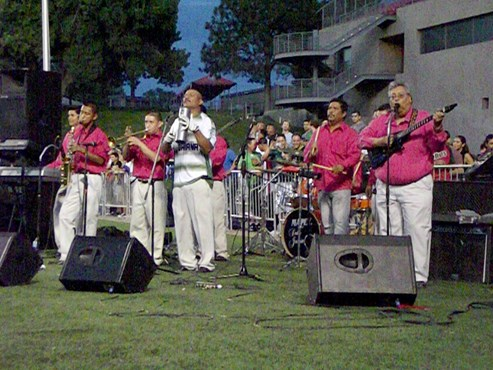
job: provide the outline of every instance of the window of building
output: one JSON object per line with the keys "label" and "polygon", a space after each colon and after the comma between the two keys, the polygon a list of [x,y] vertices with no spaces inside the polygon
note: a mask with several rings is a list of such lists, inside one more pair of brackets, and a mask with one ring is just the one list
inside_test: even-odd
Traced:
{"label": "window of building", "polygon": [[483,99],[482,97],[482,109],[484,110],[488,110],[489,108],[489,99],[488,97],[484,97]]}
{"label": "window of building", "polygon": [[446,49],[453,48],[476,43],[493,40],[493,13],[489,13],[480,16],[461,20],[440,25],[421,30],[421,53],[423,54]]}

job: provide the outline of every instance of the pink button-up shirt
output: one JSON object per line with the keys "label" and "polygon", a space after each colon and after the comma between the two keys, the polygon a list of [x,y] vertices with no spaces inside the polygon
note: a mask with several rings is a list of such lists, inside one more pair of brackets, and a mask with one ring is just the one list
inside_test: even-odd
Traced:
{"label": "pink button-up shirt", "polygon": [[[81,124],[77,127],[74,133],[74,140],[76,144],[86,146],[88,152],[99,156],[105,161],[100,165],[90,160],[87,163],[87,169],[89,174],[99,174],[105,172],[106,168],[106,162],[108,161],[110,148],[109,149],[108,140],[106,134],[97,126],[94,128],[93,124],[86,129]],[[76,152],[73,157],[74,169],[74,173],[83,173],[85,166],[85,155],[80,152]]]}
{"label": "pink button-up shirt", "polygon": [[[433,120],[410,133],[407,140],[403,145],[403,149],[390,157],[390,172],[389,183],[392,185],[403,185],[412,183],[417,181],[431,173],[433,169],[433,153],[440,151],[444,148],[446,138],[446,134],[443,129],[439,133],[434,130]],[[378,117],[374,120],[360,133],[359,140],[359,144],[361,148],[372,148],[373,140],[387,135],[387,125],[389,114]],[[391,133],[396,134],[408,128],[412,113],[412,108],[406,115],[404,121],[397,125],[394,118],[391,123]],[[377,179],[386,182],[387,174],[387,163],[385,163],[374,171]],[[429,113],[425,111],[419,111],[415,122],[417,123],[429,116]]]}
{"label": "pink button-up shirt", "polygon": [[[149,159],[137,146],[133,145],[129,147],[128,157],[129,161],[133,159],[133,170],[132,174],[137,178],[147,180],[151,173],[154,161]],[[153,175],[153,180],[163,180],[165,172],[164,168],[168,156],[161,151],[159,154],[160,159],[156,164],[155,171]],[[148,135],[141,140],[148,148],[154,152],[158,150],[159,145],[162,135],[160,132],[152,135]]]}
{"label": "pink button-up shirt", "polygon": [[338,165],[343,165],[345,173],[336,174],[331,171],[314,167],[314,172],[321,173],[321,178],[315,181],[315,185],[318,190],[329,191],[351,189],[353,168],[359,160],[360,156],[360,151],[357,145],[358,133],[343,122],[331,133],[327,124],[319,128],[318,141],[318,152],[315,158],[309,158],[309,154],[314,141],[317,136],[315,132],[304,150],[304,162],[312,162],[327,167],[332,167]]}
{"label": "pink button-up shirt", "polygon": [[223,167],[227,152],[227,144],[225,140],[220,136],[216,134],[216,142],[212,151],[210,152],[209,157],[211,161],[212,165],[212,172],[214,181],[222,181],[226,176],[226,172]]}

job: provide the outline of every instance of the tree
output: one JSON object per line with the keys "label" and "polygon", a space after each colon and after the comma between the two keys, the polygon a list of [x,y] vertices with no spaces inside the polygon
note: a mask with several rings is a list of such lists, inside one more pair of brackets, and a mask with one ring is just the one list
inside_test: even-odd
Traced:
{"label": "tree", "polygon": [[[176,26],[179,0],[51,0],[50,5],[50,26],[52,61],[54,68],[62,73],[64,94],[72,98],[102,101],[112,89],[126,82],[130,85],[133,96],[140,77],[153,77],[166,85],[179,85],[183,79],[183,68],[187,66],[189,54],[185,51],[173,48],[172,44],[180,39]],[[0,66],[11,68],[18,67],[41,68],[41,1],[20,1],[0,0]]]}
{"label": "tree", "polygon": [[264,100],[266,109],[270,109],[271,73],[274,67],[273,48],[273,40],[275,35],[279,34],[310,30],[314,29],[317,22],[316,12],[319,7],[318,0],[307,0],[303,1],[295,0],[221,0],[220,5],[215,8],[211,21],[206,24],[206,28],[209,32],[208,42],[203,45],[201,52],[201,57],[205,67],[205,71],[211,74],[230,73],[249,77],[250,82],[261,83],[265,85]]}

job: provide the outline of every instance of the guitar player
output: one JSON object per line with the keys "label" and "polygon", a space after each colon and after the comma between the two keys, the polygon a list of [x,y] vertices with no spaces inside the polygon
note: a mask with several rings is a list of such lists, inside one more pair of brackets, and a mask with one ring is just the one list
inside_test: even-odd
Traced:
{"label": "guitar player", "polygon": [[389,120],[391,132],[390,143],[391,148],[397,134],[428,118],[431,122],[427,124],[423,124],[409,134],[403,144],[402,149],[395,152],[387,159],[389,166],[385,163],[375,170],[377,192],[376,199],[378,216],[380,221],[379,235],[387,235],[386,194],[387,171],[388,167],[390,236],[410,235],[412,240],[416,279],[418,288],[425,287],[428,279],[431,241],[433,184],[432,174],[433,166],[433,153],[443,150],[446,140],[446,136],[442,123],[444,116],[443,111],[438,111],[431,117],[428,112],[414,109],[413,102],[409,87],[406,83],[394,81],[388,85],[388,95],[392,111],[373,120],[361,133],[359,137],[359,147],[365,149],[386,148],[388,141],[387,132]]}

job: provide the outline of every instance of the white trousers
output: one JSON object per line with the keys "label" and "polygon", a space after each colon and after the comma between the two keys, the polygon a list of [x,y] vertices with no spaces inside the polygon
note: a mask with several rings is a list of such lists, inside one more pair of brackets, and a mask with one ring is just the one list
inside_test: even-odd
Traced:
{"label": "white trousers", "polygon": [[[415,269],[416,281],[423,282],[428,281],[431,240],[432,216],[433,186],[433,180],[431,174],[413,183],[400,186],[389,186],[389,195],[390,235],[397,236],[407,235],[411,236]],[[385,184],[381,181],[377,179],[377,192],[376,196],[377,208],[380,226],[380,235],[387,235],[386,193]]]}
{"label": "white trousers", "polygon": [[[208,183],[204,180],[199,180],[191,184],[179,187],[174,187],[173,192],[173,202],[172,206],[173,210],[178,251],[178,255],[181,266],[192,271],[198,267],[204,267],[212,271],[214,267],[213,261],[214,257],[214,235],[213,216],[211,198],[211,189]],[[196,258],[195,241],[197,242],[201,257],[197,264]]]}
{"label": "white trousers", "polygon": [[[130,225],[130,236],[136,238],[147,250],[153,257],[155,264],[160,265],[163,260],[163,249],[166,223],[167,201],[167,192],[165,186],[164,181],[158,181],[150,185],[148,194],[145,200],[145,195],[148,188],[149,184],[135,180],[132,185],[132,213]],[[154,191],[154,243],[152,243],[152,205],[153,193]],[[152,244],[154,245],[154,251],[152,251]]]}
{"label": "white trousers", "polygon": [[214,225],[214,241],[215,251],[216,255],[228,259],[229,257],[227,246],[226,230],[224,214],[225,215],[226,202],[225,189],[224,185],[222,181],[214,181],[211,196],[212,194],[212,202]]}
{"label": "white trousers", "polygon": [[[58,239],[60,243],[59,250],[61,262],[65,260],[75,235],[82,235],[83,200],[84,185],[83,183],[84,175],[80,174],[73,174],[63,203],[59,215],[59,229],[60,231]],[[97,218],[102,189],[102,175],[89,174],[87,176],[88,182],[87,203],[86,236],[96,236],[97,228]]]}
{"label": "white trousers", "polygon": [[60,250],[60,219],[59,217],[61,208],[65,199],[67,190],[67,186],[61,186],[58,190],[55,199],[53,207],[53,227],[55,242],[58,250]]}

